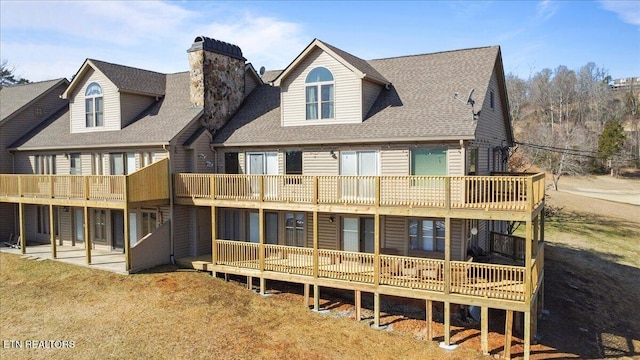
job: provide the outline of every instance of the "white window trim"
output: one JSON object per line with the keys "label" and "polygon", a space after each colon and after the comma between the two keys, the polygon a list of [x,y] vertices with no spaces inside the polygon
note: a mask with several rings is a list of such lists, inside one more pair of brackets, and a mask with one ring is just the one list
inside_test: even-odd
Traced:
{"label": "white window trim", "polygon": [[[305,104],[305,120],[310,121],[319,121],[336,120],[336,92],[335,77],[331,71],[327,68],[323,66],[317,66],[312,69],[305,77],[305,86],[304,90]],[[322,108],[322,85],[333,85],[332,95],[333,101],[333,112],[332,117],[323,117]],[[306,77],[309,73],[318,68],[323,68],[327,70],[332,76],[333,80],[329,81],[311,82],[306,82]],[[314,102],[307,102],[307,89],[314,86],[317,90],[317,100]],[[314,103],[317,107],[317,118],[307,118],[307,105]]]}

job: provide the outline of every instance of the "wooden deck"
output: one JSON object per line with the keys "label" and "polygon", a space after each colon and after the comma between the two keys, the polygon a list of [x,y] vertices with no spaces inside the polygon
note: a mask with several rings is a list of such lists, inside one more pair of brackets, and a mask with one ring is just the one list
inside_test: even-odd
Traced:
{"label": "wooden deck", "polygon": [[418,216],[422,215],[502,220],[530,220],[541,207],[544,197],[544,174],[521,174],[493,176],[316,176],[294,175],[238,175],[216,174],[174,174],[174,192],[176,203],[186,205],[259,208],[302,211],[375,213],[383,215]]}
{"label": "wooden deck", "polygon": [[[320,283],[327,287],[334,282],[337,288],[344,288],[346,281],[354,289],[361,287],[363,291],[386,288],[379,292],[397,296],[393,289],[405,289],[398,293],[406,294],[408,290],[413,291],[413,297],[422,298],[438,294],[433,298],[443,298],[448,295],[458,295],[466,298],[469,303],[486,303],[506,301],[524,304],[527,297],[525,274],[525,267],[495,264],[420,258],[390,255],[379,255],[377,262],[374,254],[320,249],[305,248],[276,245],[264,245],[264,253],[260,249],[260,244],[216,239],[217,259],[214,265],[211,255],[181,259],[177,262],[184,266],[207,271],[231,273],[268,279],[291,281],[311,284]],[[534,261],[533,277],[535,283],[539,274]]]}

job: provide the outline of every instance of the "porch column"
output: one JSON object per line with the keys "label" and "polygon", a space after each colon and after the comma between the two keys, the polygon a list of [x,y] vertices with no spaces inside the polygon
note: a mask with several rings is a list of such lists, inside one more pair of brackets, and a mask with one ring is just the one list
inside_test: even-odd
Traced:
{"label": "porch column", "polygon": [[484,355],[489,355],[488,329],[488,306],[482,306],[481,309],[481,345],[482,351]]}
{"label": "porch column", "polygon": [[526,311],[524,314],[524,323],[525,321],[524,328],[524,353],[523,355],[525,360],[530,360],[531,339],[533,334],[531,332],[532,315],[531,311]]}
{"label": "porch column", "polygon": [[427,340],[432,341],[433,339],[433,323],[432,319],[433,315],[433,301],[431,300],[426,300],[426,336]]}
{"label": "porch column", "polygon": [[513,310],[506,310],[505,329],[505,341],[503,357],[506,359],[510,359],[511,357],[512,329],[513,329]]}
{"label": "porch column", "polygon": [[526,221],[525,236],[525,304],[530,305],[531,301],[532,279],[532,272],[531,268],[532,264],[532,253],[533,231],[533,225],[532,221]]}
{"label": "porch column", "polygon": [[57,251],[55,233],[55,228],[53,211],[54,207],[50,203],[49,207],[49,211],[50,233],[50,238],[52,249],[52,256],[55,260],[57,257]]}
{"label": "porch column", "polygon": [[[265,241],[264,226],[264,209],[260,208],[258,213],[259,215],[259,265],[260,271],[262,275],[260,278],[260,291],[259,289],[261,295],[265,295],[265,290],[266,282],[263,273],[265,269],[265,246],[264,239]],[[262,191],[263,188],[264,177],[261,177],[261,185]],[[262,195],[265,192],[261,191]]]}
{"label": "porch column", "polygon": [[[319,256],[318,251],[319,243],[318,236],[319,238],[318,225],[318,213],[315,209],[312,214],[313,240],[313,267],[314,289],[314,305],[313,309],[317,312],[320,311],[319,300],[320,302],[319,287],[317,284],[318,275],[319,271]],[[315,191],[317,195],[317,178],[315,178]]]}
{"label": "porch column", "polygon": [[86,261],[89,266],[91,263],[91,249],[90,226],[90,220],[88,208],[87,206],[84,206],[83,211],[84,209],[84,237],[86,257]]}
{"label": "porch column", "polygon": [[129,214],[128,210],[129,208],[128,203],[125,203],[123,219],[124,235],[124,240],[125,262],[125,271],[128,272],[132,269],[131,259],[131,250],[130,248],[131,244],[130,233]]}
{"label": "porch column", "polygon": [[[444,289],[446,294],[450,293],[451,280],[450,271],[451,249],[451,218],[447,217],[445,219],[445,252],[444,277],[445,285]],[[444,345],[449,347],[450,343],[450,304],[447,300],[444,303]]]}
{"label": "porch column", "polygon": [[19,233],[20,239],[20,248],[21,254],[25,254],[26,252],[26,241],[25,224],[24,209],[24,205],[21,201],[19,204],[19,221],[20,235]]}
{"label": "porch column", "polygon": [[[378,288],[380,281],[380,216],[377,212],[374,216],[374,285]],[[380,328],[380,295],[377,289],[374,295],[374,328]],[[381,178],[377,177],[376,186],[376,196],[377,200],[376,203],[376,207],[379,207],[380,191],[380,179]]]}
{"label": "porch column", "polygon": [[212,277],[216,277],[215,267],[217,260],[217,240],[216,242],[217,234],[217,221],[216,206],[211,206],[211,220],[212,242],[212,262],[214,269],[212,269]]}

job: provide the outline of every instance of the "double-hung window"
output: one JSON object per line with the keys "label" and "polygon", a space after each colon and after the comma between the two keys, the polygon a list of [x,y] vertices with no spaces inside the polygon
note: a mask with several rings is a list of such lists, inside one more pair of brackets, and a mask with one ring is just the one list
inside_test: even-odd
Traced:
{"label": "double-hung window", "polygon": [[327,69],[323,67],[317,67],[310,71],[306,78],[305,99],[306,97],[306,120],[329,119],[334,119],[334,79],[332,73]]}
{"label": "double-hung window", "polygon": [[409,246],[410,250],[419,250],[444,252],[445,242],[445,224],[444,220],[428,219],[411,219],[408,223]]}
{"label": "double-hung window", "polygon": [[92,127],[99,127],[104,126],[103,107],[103,95],[102,90],[99,84],[92,82],[87,88],[85,94],[85,123],[87,128]]}

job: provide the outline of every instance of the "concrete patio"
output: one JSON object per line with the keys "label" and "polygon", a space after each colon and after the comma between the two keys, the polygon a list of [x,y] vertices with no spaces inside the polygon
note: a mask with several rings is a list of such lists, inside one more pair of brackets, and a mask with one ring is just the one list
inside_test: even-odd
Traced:
{"label": "concrete patio", "polygon": [[[85,248],[57,245],[57,258],[53,260],[51,244],[44,244],[42,245],[28,245],[24,256],[35,260],[40,259],[45,259],[58,261],[70,264],[122,274],[127,274],[124,254],[120,252],[116,252],[94,249],[91,250],[91,264],[87,264]],[[0,248],[0,252],[22,255],[20,249],[9,247],[2,245]]]}

